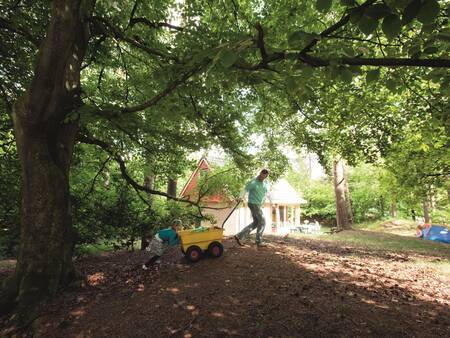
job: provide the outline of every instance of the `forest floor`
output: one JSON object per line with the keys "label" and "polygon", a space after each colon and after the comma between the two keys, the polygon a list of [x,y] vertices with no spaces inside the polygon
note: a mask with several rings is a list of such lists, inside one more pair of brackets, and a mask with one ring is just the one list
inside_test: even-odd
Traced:
{"label": "forest floor", "polygon": [[[327,236],[336,240],[293,235],[286,237],[267,237],[268,247],[258,249],[250,240],[243,248],[230,239],[226,239],[224,255],[218,259],[206,258],[194,264],[188,263],[177,248],[170,250],[152,270],[143,271],[140,266],[147,257],[147,252],[112,252],[76,259],[76,267],[87,276],[85,287],[65,292],[42,306],[41,314],[25,332],[19,332],[16,336],[50,337],[225,337],[229,336],[262,337],[450,337],[450,271],[446,270],[450,261],[450,246],[437,243],[427,243],[429,250],[392,249],[347,239],[370,235],[382,243],[393,240],[402,241],[402,236],[356,231]],[[12,267],[7,264],[0,267],[3,277]],[[2,318],[0,326],[8,327],[8,318]],[[8,335],[5,328],[0,334]],[[409,241],[421,241],[410,237]]]}

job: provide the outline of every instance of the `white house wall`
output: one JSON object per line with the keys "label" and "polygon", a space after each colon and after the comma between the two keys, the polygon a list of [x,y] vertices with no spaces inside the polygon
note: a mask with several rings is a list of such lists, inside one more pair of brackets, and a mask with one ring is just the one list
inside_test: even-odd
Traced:
{"label": "white house wall", "polygon": [[[236,209],[226,222],[224,228],[224,236],[231,236],[236,234],[253,221],[250,210],[247,206],[242,206]],[[266,225],[264,233],[269,234],[285,234],[289,233],[291,225],[287,224],[283,225],[281,224],[275,229],[272,228],[272,213],[271,206],[267,204],[263,209],[263,213],[266,221]],[[203,213],[215,216],[216,221],[215,226],[222,226],[222,224],[233,208],[226,208],[228,209],[216,210],[208,209]],[[211,226],[210,222],[203,221],[202,226]],[[299,220],[298,215],[295,219],[295,225],[298,225]],[[297,205],[298,214],[300,210]]]}

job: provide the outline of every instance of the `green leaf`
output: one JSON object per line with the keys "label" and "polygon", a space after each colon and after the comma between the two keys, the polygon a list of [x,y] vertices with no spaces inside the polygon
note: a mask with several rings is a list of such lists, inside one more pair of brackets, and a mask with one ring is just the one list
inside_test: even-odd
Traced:
{"label": "green leaf", "polygon": [[421,50],[421,48],[419,44],[414,44],[416,45],[411,46],[408,51],[408,54],[413,58],[420,56]]}
{"label": "green leaf", "polygon": [[440,11],[440,7],[438,1],[434,0],[427,0],[420,9],[417,18],[420,22],[424,24],[428,24],[434,21],[437,16],[438,16]]}
{"label": "green leaf", "polygon": [[396,15],[395,14],[391,14],[384,18],[382,25],[382,29],[383,31],[389,39],[392,39],[396,37],[400,33],[401,29],[401,22],[400,18]]}
{"label": "green leaf", "polygon": [[395,92],[396,90],[397,85],[396,81],[392,79],[388,79],[386,82],[386,86],[391,92]]}
{"label": "green leaf", "polygon": [[319,36],[314,34],[305,32],[305,31],[300,30],[294,32],[289,35],[288,40],[288,45],[292,48],[300,48],[306,45],[312,41],[314,39],[318,38]]}
{"label": "green leaf", "polygon": [[355,55],[355,53],[353,47],[349,46],[344,46],[343,49],[343,54],[348,57],[354,57]]}
{"label": "green leaf", "polygon": [[421,0],[412,0],[405,9],[403,13],[402,20],[402,24],[405,25],[412,21],[417,15],[421,6]]}
{"label": "green leaf", "polygon": [[369,83],[373,82],[378,80],[380,76],[380,70],[378,69],[374,69],[376,70],[372,70],[368,72],[367,71],[366,78],[366,82]]}
{"label": "green leaf", "polygon": [[361,19],[364,13],[364,11],[360,9],[355,10],[351,11],[350,18],[350,22],[354,24],[357,24]]}
{"label": "green leaf", "polygon": [[292,92],[296,90],[298,86],[298,78],[293,76],[288,76],[285,81],[287,89],[290,92]]}
{"label": "green leaf", "polygon": [[328,73],[330,79],[333,80],[337,78],[340,74],[340,71],[338,67],[330,67]]}
{"label": "green leaf", "polygon": [[340,2],[342,5],[350,7],[350,6],[354,6],[356,3],[356,1],[354,0],[340,0]]}
{"label": "green leaf", "polygon": [[224,68],[228,68],[230,67],[237,61],[238,57],[236,53],[230,50],[222,50],[219,55],[219,57],[218,61]]}
{"label": "green leaf", "polygon": [[317,0],[316,3],[316,9],[321,12],[326,13],[331,9],[332,4],[332,0]]}
{"label": "green leaf", "polygon": [[371,6],[366,10],[365,15],[366,15],[376,20],[383,18],[392,13],[391,9],[387,6],[384,4],[375,4]]}
{"label": "green leaf", "polygon": [[438,34],[437,34],[436,38],[442,41],[450,42],[450,34],[440,33]]}
{"label": "green leaf", "polygon": [[425,33],[428,34],[433,32],[437,27],[435,23],[433,22],[429,24],[423,24],[422,26],[421,33]]}
{"label": "green leaf", "polygon": [[358,27],[361,31],[363,33],[367,35],[368,35],[375,31],[378,26],[378,21],[372,18],[365,15],[363,15],[359,21],[358,23]]}
{"label": "green leaf", "polygon": [[308,79],[312,77],[314,73],[314,71],[312,67],[302,67],[301,70],[302,76],[306,79]]}
{"label": "green leaf", "polygon": [[431,54],[435,53],[439,50],[438,48],[434,46],[430,46],[430,47],[425,48],[423,52],[423,53],[427,54]]}
{"label": "green leaf", "polygon": [[351,83],[353,78],[353,73],[347,68],[341,68],[339,72],[339,75],[342,81],[344,81],[346,83]]}

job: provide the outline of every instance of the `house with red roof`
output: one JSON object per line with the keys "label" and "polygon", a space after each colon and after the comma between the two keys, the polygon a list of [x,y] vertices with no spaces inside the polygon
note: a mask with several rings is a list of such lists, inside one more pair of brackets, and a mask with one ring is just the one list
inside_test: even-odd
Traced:
{"label": "house with red roof", "polygon": [[[284,234],[289,233],[290,229],[300,226],[300,219],[301,205],[307,203],[300,195],[285,179],[281,178],[276,182],[271,185],[270,193],[271,201],[267,198],[263,206],[263,211],[266,221],[265,233],[280,234]],[[232,200],[225,194],[217,194],[204,196],[202,199],[203,205],[208,208],[203,209],[203,214],[212,216],[215,220],[214,226],[221,226],[224,222],[225,235],[234,235],[253,221],[246,201],[240,204],[230,216],[236,202]],[[210,170],[210,165],[206,159],[202,158],[181,191],[179,197],[196,201],[198,198],[198,186],[201,173]],[[202,221],[202,226],[212,226],[211,222],[207,221]]]}

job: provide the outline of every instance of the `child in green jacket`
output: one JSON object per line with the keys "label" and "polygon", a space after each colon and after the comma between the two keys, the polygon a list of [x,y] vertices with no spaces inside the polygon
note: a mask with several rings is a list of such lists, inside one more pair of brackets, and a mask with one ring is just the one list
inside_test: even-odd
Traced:
{"label": "child in green jacket", "polygon": [[177,232],[181,229],[181,220],[175,220],[171,226],[171,227],[159,230],[155,235],[146,249],[148,251],[152,254],[152,257],[145,263],[141,266],[145,271],[156,262],[164,253],[169,247],[178,245],[180,244],[179,239]]}

